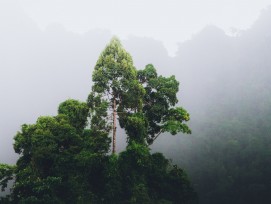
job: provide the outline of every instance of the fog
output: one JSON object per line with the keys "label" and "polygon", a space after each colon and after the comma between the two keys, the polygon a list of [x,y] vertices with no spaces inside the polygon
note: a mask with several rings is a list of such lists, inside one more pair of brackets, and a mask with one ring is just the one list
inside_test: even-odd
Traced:
{"label": "fog", "polygon": [[105,29],[109,29],[114,34],[122,38],[127,38],[127,36],[134,35],[142,37],[150,37],[162,41],[170,55],[174,55],[177,49],[177,42],[182,42],[191,38],[191,35],[197,33],[208,24],[213,24],[231,34],[249,28],[258,17],[261,10],[271,3],[271,0],[259,0],[255,1],[235,0],[170,0],[166,2],[163,0],[150,0],[146,1],[142,0],[133,1],[119,0],[112,1],[110,0],[80,0],[76,1],[70,0],[50,0],[44,1],[38,0],[18,0],[25,12],[37,22],[37,25],[43,29],[49,25],[56,22],[62,24],[66,28],[74,32],[83,33],[96,28]]}
{"label": "fog", "polygon": [[[199,170],[195,170],[198,163],[204,163],[201,159],[202,154],[209,156],[213,152],[208,144],[200,141],[211,140],[216,141],[224,132],[226,137],[242,135],[257,135],[256,128],[262,127],[267,143],[271,136],[267,122],[271,120],[269,116],[270,112],[271,88],[269,84],[271,60],[271,8],[265,8],[250,28],[240,31],[234,36],[227,35],[223,29],[213,25],[206,26],[196,33],[190,39],[178,44],[176,53],[174,57],[168,55],[169,47],[165,47],[166,43],[156,36],[131,35],[122,39],[123,45],[132,56],[137,69],[142,69],[147,64],[152,63],[157,69],[159,74],[168,76],[173,74],[180,81],[179,104],[189,111],[191,118],[190,124],[193,134],[172,136],[164,134],[160,136],[152,147],[154,151],[163,151],[166,155],[185,168],[194,181],[200,182],[192,175],[197,175]],[[0,110],[1,115],[0,126],[0,163],[15,164],[17,157],[13,150],[13,138],[21,125],[34,123],[40,115],[55,115],[59,103],[69,98],[73,98],[85,101],[91,89],[91,76],[93,68],[100,53],[111,38],[117,31],[102,29],[93,29],[83,33],[74,32],[66,25],[44,21],[44,30],[33,19],[36,14],[27,15],[22,6],[17,1],[3,2],[5,6],[0,6],[0,91],[1,95]],[[124,149],[125,141],[124,133],[119,132],[117,140],[117,151]],[[240,124],[241,129],[236,130],[230,124]],[[202,186],[195,184],[196,188],[202,191]],[[208,148],[208,153],[204,152],[204,148]],[[267,165],[270,165],[270,160],[266,160]],[[184,37],[178,41],[183,41]],[[266,122],[262,122],[265,118]]]}
{"label": "fog", "polygon": [[270,203],[269,167],[271,163],[269,150],[271,141],[270,120],[270,70],[271,60],[269,55],[271,50],[271,8],[265,10],[251,28],[243,32],[237,37],[229,37],[220,29],[214,26],[208,26],[190,40],[180,45],[177,55],[173,60],[172,71],[181,83],[180,101],[183,106],[188,109],[191,115],[190,125],[194,134],[187,136],[175,137],[169,140],[167,134],[159,139],[159,143],[155,144],[155,149],[162,149],[174,161],[186,169],[198,190],[201,203]]}

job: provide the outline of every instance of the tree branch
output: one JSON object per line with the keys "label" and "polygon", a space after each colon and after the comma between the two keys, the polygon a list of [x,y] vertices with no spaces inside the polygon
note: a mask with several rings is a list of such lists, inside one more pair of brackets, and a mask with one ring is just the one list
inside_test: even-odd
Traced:
{"label": "tree branch", "polygon": [[152,143],[148,145],[150,146],[158,137],[163,131],[164,130],[160,130],[160,132],[156,135],[152,141]]}

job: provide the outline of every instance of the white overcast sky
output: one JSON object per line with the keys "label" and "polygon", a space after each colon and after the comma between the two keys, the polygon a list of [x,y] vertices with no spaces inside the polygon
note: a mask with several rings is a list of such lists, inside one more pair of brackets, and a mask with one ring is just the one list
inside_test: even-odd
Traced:
{"label": "white overcast sky", "polygon": [[162,41],[172,56],[177,48],[177,43],[188,39],[207,25],[216,25],[228,33],[235,29],[242,30],[249,28],[257,18],[262,10],[271,4],[271,0],[19,0],[20,4],[28,15],[43,29],[54,22],[62,25],[68,30],[75,32],[83,33],[93,29],[102,29],[109,30],[114,34],[122,38],[126,38],[130,35],[146,37],[150,37]]}

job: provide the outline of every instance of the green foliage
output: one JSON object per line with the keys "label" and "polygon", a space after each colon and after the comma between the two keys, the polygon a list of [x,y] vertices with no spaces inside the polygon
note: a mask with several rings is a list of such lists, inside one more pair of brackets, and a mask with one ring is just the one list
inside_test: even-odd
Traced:
{"label": "green foliage", "polygon": [[112,126],[108,121],[108,115],[107,111],[109,107],[109,102],[102,98],[101,94],[96,94],[92,92],[88,97],[87,103],[89,108],[91,112],[91,127],[92,131],[94,131],[107,134],[108,133],[109,133],[112,127]]}
{"label": "green foliage", "polygon": [[147,136],[147,131],[148,123],[146,120],[146,119],[142,113],[133,113],[135,114],[130,114],[126,117],[124,121],[122,122],[128,136],[127,140],[129,144],[130,143],[134,141],[141,144],[145,144],[145,139]]}
{"label": "green foliage", "polygon": [[108,102],[110,102],[112,108],[113,98],[116,100],[117,105],[120,105],[126,108],[136,108],[140,103],[140,96],[144,95],[144,90],[137,81],[137,73],[135,67],[134,67],[132,58],[128,52],[123,48],[120,42],[117,38],[113,38],[101,54],[97,62],[92,76],[93,83],[92,91],[95,93],[101,94],[103,97],[108,96],[110,97]]}
{"label": "green foliage", "polygon": [[126,151],[120,153],[119,156],[112,155],[111,159],[112,165],[109,172],[110,178],[108,177],[109,182],[106,191],[106,195],[112,195],[107,197],[110,203],[197,203],[197,197],[190,184],[186,175],[182,170],[175,166],[160,153],[151,154],[150,150],[147,146],[134,142],[127,146]]}
{"label": "green foliage", "polygon": [[89,144],[87,144],[89,149],[90,148],[97,151],[93,151],[95,152],[99,152],[105,154],[109,151],[111,139],[108,136],[112,128],[112,125],[109,120],[108,116],[108,112],[109,102],[103,99],[102,98],[101,94],[97,94],[91,93],[88,97],[87,102],[90,112],[90,130],[85,130],[84,135],[84,137],[92,137],[92,139],[93,143]]}
{"label": "green foliage", "polygon": [[0,164],[0,181],[1,191],[4,191],[7,186],[8,182],[13,179],[14,172],[16,167],[14,166],[9,165],[5,164]]}
{"label": "green foliage", "polygon": [[85,128],[87,121],[87,117],[89,113],[89,111],[88,107],[86,103],[82,103],[78,101],[71,99],[69,99],[59,105],[58,111],[58,115],[59,114],[67,115],[69,119],[71,125],[75,127],[77,131],[78,130],[82,130],[81,131]]}
{"label": "green foliage", "polygon": [[179,83],[174,76],[168,77],[158,76],[156,70],[150,63],[144,70],[138,70],[138,81],[142,84],[144,88],[146,93],[143,99],[143,113],[145,117],[148,122],[147,132],[148,134],[146,139],[147,139],[148,144],[152,144],[155,139],[163,132],[170,132],[173,136],[180,132],[185,133],[191,133],[191,131],[185,123],[190,119],[190,117],[187,111],[180,107],[173,107],[178,103],[177,95]]}
{"label": "green foliage", "polygon": [[[22,125],[22,131],[15,136],[15,141],[14,148],[16,152],[22,154],[17,163],[16,181],[14,188],[14,192],[15,200],[22,200],[22,202],[35,202],[35,197],[46,204],[46,201],[60,197],[64,196],[60,194],[58,195],[57,191],[62,188],[63,192],[71,192],[72,187],[69,183],[72,178],[71,177],[70,173],[75,170],[73,163],[75,163],[74,156],[72,155],[79,153],[81,147],[82,139],[77,133],[76,129],[71,125],[68,117],[64,115],[59,115],[55,117],[40,117],[34,125]],[[30,194],[32,198],[28,198]],[[42,196],[41,200],[39,198]]]}
{"label": "green foliage", "polygon": [[117,92],[123,89],[125,85],[129,84],[129,80],[136,80],[136,73],[131,56],[123,49],[120,42],[117,38],[113,38],[109,44],[102,53],[99,58],[94,69],[95,69],[92,77],[94,84],[93,90],[98,93],[109,92],[112,90]]}
{"label": "green foliage", "polygon": [[59,109],[59,115],[52,117],[47,116],[38,118],[36,124],[30,125],[23,125],[21,132],[18,132],[14,139],[15,141],[14,146],[15,152],[21,155],[17,163],[16,176],[16,181],[14,187],[14,201],[24,203],[36,203],[34,202],[45,203],[51,202],[58,203],[69,203],[82,202],[86,199],[93,198],[92,188],[89,187],[89,179],[96,178],[95,184],[99,184],[102,172],[104,168],[102,164],[109,147],[110,140],[105,132],[93,129],[86,129],[86,124],[89,113],[89,109],[86,104],[70,99],[60,104]]}
{"label": "green foliage", "polygon": [[[137,72],[133,65],[132,58],[122,47],[118,39],[113,38],[109,45],[105,48],[96,64],[93,74],[93,86],[86,103],[81,102],[71,99],[65,101],[59,105],[57,116],[43,116],[38,118],[35,124],[28,125],[24,124],[14,138],[14,149],[20,156],[15,167],[0,164],[0,183],[3,190],[7,185],[7,181],[15,177],[12,196],[4,200],[5,202],[26,203],[130,203],[192,203],[197,201],[196,195],[192,188],[183,170],[175,166],[160,153],[151,154],[148,146],[150,139],[154,140],[155,134],[161,132],[169,132],[174,135],[179,132],[190,133],[190,129],[183,123],[189,120],[189,114],[183,109],[179,107],[174,107],[177,102],[178,83],[173,76],[168,78],[157,76],[156,71],[152,65],[148,65],[145,70]],[[108,155],[111,140],[109,136],[112,126],[109,113],[111,108],[118,114],[120,126],[125,129],[127,136],[127,149],[118,155]]]}

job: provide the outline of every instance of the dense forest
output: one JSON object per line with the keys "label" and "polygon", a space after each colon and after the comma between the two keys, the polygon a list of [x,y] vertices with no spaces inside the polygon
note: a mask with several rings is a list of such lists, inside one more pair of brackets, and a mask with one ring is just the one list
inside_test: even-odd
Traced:
{"label": "dense forest", "polygon": [[[123,48],[118,39],[113,38],[101,54],[97,62],[92,76],[93,86],[86,103],[71,99],[62,102],[59,106],[57,116],[42,116],[38,118],[36,123],[31,125],[24,124],[15,137],[14,150],[20,156],[15,166],[0,164],[0,184],[3,191],[8,187],[8,181],[14,180],[10,195],[1,198],[1,202],[6,203],[197,203],[197,196],[191,185],[185,172],[176,165],[174,165],[160,153],[151,154],[150,147],[162,132],[168,132],[174,135],[180,132],[188,134],[192,132],[186,124],[190,117],[188,112],[181,107],[175,107],[177,102],[178,82],[174,76],[168,77],[159,76],[152,64],[147,65],[144,70],[135,70],[131,56]],[[126,150],[116,155],[116,128],[123,128],[127,136],[127,143]],[[112,155],[109,151],[112,140]],[[110,133],[113,133],[111,141]]]}

